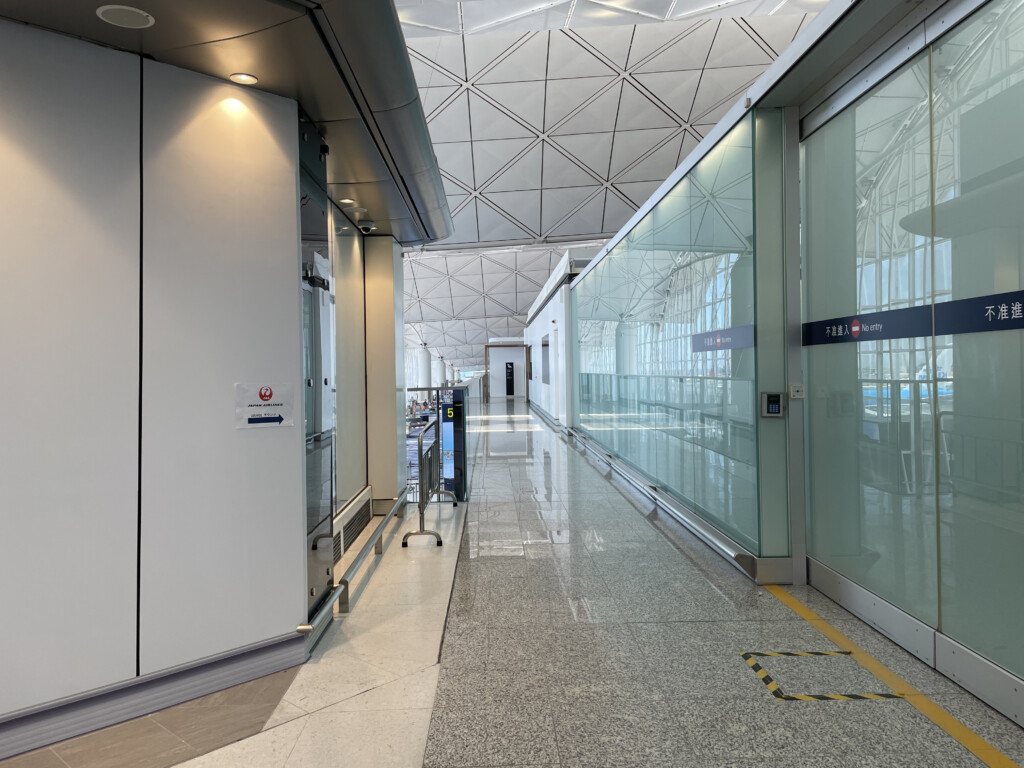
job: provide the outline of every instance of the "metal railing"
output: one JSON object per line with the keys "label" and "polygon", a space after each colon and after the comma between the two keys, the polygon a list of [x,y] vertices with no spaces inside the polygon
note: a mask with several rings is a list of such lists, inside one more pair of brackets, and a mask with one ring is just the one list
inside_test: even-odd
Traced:
{"label": "metal railing", "polygon": [[390,521],[395,517],[403,517],[406,500],[404,491],[395,502],[390,511],[383,519],[365,543],[356,557],[349,565],[341,578],[308,624],[298,626],[296,630],[299,634],[311,636],[307,643],[307,650],[311,650],[333,619],[334,607],[337,603],[339,612],[346,613],[350,611],[350,584],[356,573],[372,551],[376,555],[384,554],[382,536]]}
{"label": "metal railing", "polygon": [[[424,513],[429,503],[436,496],[440,505],[440,496],[450,496],[453,502],[453,506],[457,506],[457,500],[452,492],[441,489],[441,455],[440,432],[437,419],[430,419],[417,436],[418,478],[418,496],[419,530],[407,532],[403,537],[402,546],[407,547],[409,537],[417,535],[431,535],[435,537],[437,546],[442,546],[442,537],[435,531],[425,529]],[[432,431],[433,435],[426,449],[424,449],[424,437]]]}

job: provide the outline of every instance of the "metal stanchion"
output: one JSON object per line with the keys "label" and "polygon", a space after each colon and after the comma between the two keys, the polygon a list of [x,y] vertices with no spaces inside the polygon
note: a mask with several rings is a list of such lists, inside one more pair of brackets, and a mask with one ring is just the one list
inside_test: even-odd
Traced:
{"label": "metal stanchion", "polygon": [[[409,537],[417,535],[431,535],[436,538],[437,546],[442,546],[442,540],[440,534],[435,531],[425,529],[425,522],[424,515],[426,507],[434,496],[449,492],[440,490],[441,475],[440,468],[440,432],[437,419],[431,419],[419,434],[417,440],[419,487],[418,509],[419,513],[419,530],[407,532],[403,537],[402,546],[407,547]],[[423,448],[424,438],[429,430],[433,430],[433,438],[425,452]]]}

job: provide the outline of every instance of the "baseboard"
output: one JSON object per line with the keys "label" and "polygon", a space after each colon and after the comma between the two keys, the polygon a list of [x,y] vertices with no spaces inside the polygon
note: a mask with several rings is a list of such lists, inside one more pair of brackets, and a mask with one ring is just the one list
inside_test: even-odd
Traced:
{"label": "baseboard", "polygon": [[0,725],[0,759],[15,755],[132,719],[304,663],[306,659],[305,638],[298,634],[289,634],[190,666],[144,676],[67,700],[56,702],[9,715]]}

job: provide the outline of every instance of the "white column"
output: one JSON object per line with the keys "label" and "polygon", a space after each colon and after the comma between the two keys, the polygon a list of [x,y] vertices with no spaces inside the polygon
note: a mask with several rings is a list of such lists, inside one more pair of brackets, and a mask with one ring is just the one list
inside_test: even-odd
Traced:
{"label": "white column", "polygon": [[431,387],[431,355],[428,347],[424,344],[417,352],[417,387]]}
{"label": "white column", "polygon": [[431,372],[432,386],[442,386],[445,380],[445,365],[443,359],[433,358],[431,361]]}

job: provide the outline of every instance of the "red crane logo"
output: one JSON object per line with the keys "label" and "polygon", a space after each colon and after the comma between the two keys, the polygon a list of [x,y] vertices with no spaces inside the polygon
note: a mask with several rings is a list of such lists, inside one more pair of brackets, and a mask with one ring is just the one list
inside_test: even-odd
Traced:
{"label": "red crane logo", "polygon": [[273,392],[272,388],[268,386],[263,386],[259,391],[259,396],[262,402],[266,402],[270,400],[273,396]]}

